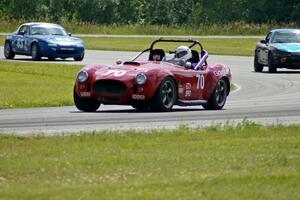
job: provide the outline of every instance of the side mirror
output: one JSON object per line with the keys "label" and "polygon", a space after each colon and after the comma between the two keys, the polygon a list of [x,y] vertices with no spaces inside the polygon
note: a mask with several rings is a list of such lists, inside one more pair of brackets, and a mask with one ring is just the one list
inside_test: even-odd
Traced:
{"label": "side mirror", "polygon": [[116,62],[117,65],[121,65],[122,64],[122,60],[118,59]]}
{"label": "side mirror", "polygon": [[70,36],[72,36],[72,34],[70,33],[67,34]]}
{"label": "side mirror", "polygon": [[21,31],[17,34],[20,35],[25,35],[26,32],[22,31]]}
{"label": "side mirror", "polygon": [[265,44],[267,43],[265,39],[262,39],[261,41],[260,39],[260,43]]}

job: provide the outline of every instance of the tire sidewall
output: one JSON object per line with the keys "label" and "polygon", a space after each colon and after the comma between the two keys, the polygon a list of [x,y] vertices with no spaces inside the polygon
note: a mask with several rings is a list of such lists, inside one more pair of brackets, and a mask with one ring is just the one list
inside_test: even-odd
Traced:
{"label": "tire sidewall", "polygon": [[[166,77],[161,83],[154,97],[153,101],[152,110],[157,111],[163,111],[163,112],[167,111],[171,111],[175,103],[177,98],[177,94],[176,87],[174,80],[170,77]],[[171,84],[172,88],[173,95],[172,102],[167,106],[164,104],[163,99],[163,88],[165,84],[169,84],[167,83]]]}

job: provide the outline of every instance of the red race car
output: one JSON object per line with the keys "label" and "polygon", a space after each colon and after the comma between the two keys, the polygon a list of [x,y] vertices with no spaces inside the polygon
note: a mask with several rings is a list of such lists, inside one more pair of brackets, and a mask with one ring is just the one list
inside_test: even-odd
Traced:
{"label": "red race car", "polygon": [[150,47],[141,52],[130,61],[123,62],[118,60],[115,65],[111,66],[98,64],[85,67],[78,73],[74,88],[74,103],[79,110],[87,112],[92,112],[97,110],[101,104],[106,104],[129,105],[138,110],[145,111],[149,110],[154,111],[171,111],[174,105],[186,106],[201,105],[206,109],[213,109],[217,110],[222,109],[230,92],[231,78],[231,72],[229,68],[222,64],[208,65],[207,61],[208,54],[204,49],[200,42],[192,40],[158,39],[153,42]]}

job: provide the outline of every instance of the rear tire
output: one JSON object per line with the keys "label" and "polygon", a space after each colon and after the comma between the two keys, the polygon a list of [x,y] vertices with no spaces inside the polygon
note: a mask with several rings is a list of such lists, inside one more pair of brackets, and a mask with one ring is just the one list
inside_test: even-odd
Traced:
{"label": "rear tire", "polygon": [[12,50],[12,49],[11,45],[9,41],[7,41],[5,42],[4,51],[4,55],[6,59],[13,59],[15,55],[15,54]]}
{"label": "rear tire", "polygon": [[262,72],[263,71],[263,67],[264,67],[262,64],[258,63],[258,59],[256,54],[255,53],[254,62],[254,71],[257,72]]}
{"label": "rear tire", "polygon": [[220,79],[217,84],[215,89],[212,95],[207,103],[208,104],[203,105],[204,108],[208,110],[218,110],[222,109],[226,102],[227,97],[229,89],[227,84],[225,80],[224,79]]}
{"label": "rear tire", "polygon": [[165,112],[167,111],[171,111],[174,104],[175,104],[177,97],[177,92],[174,80],[170,77],[166,77],[161,83],[156,92],[152,100],[151,110],[156,111],[161,111]]}
{"label": "rear tire", "polygon": [[95,112],[99,108],[101,103],[95,100],[96,99],[88,98],[84,98],[80,97],[74,89],[73,94],[74,103],[78,110],[80,110],[86,112]]}
{"label": "rear tire", "polygon": [[31,52],[32,60],[36,61],[41,60],[41,56],[42,58],[40,51],[40,49],[37,43],[34,43],[31,48]]}
{"label": "rear tire", "polygon": [[276,73],[277,71],[277,69],[275,65],[274,64],[273,57],[272,59],[272,55],[273,54],[269,53],[268,58],[268,72],[271,73]]}

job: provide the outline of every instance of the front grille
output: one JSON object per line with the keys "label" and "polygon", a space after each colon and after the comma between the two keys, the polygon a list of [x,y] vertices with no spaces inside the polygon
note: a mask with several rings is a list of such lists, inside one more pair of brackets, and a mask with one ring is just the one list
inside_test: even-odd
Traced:
{"label": "front grille", "polygon": [[126,85],[123,83],[119,81],[111,80],[98,80],[100,81],[96,81],[93,85],[93,91],[100,95],[118,96],[119,96],[123,95],[126,91]]}
{"label": "front grille", "polygon": [[76,50],[59,50],[56,52],[63,54],[73,54],[77,52]]}

